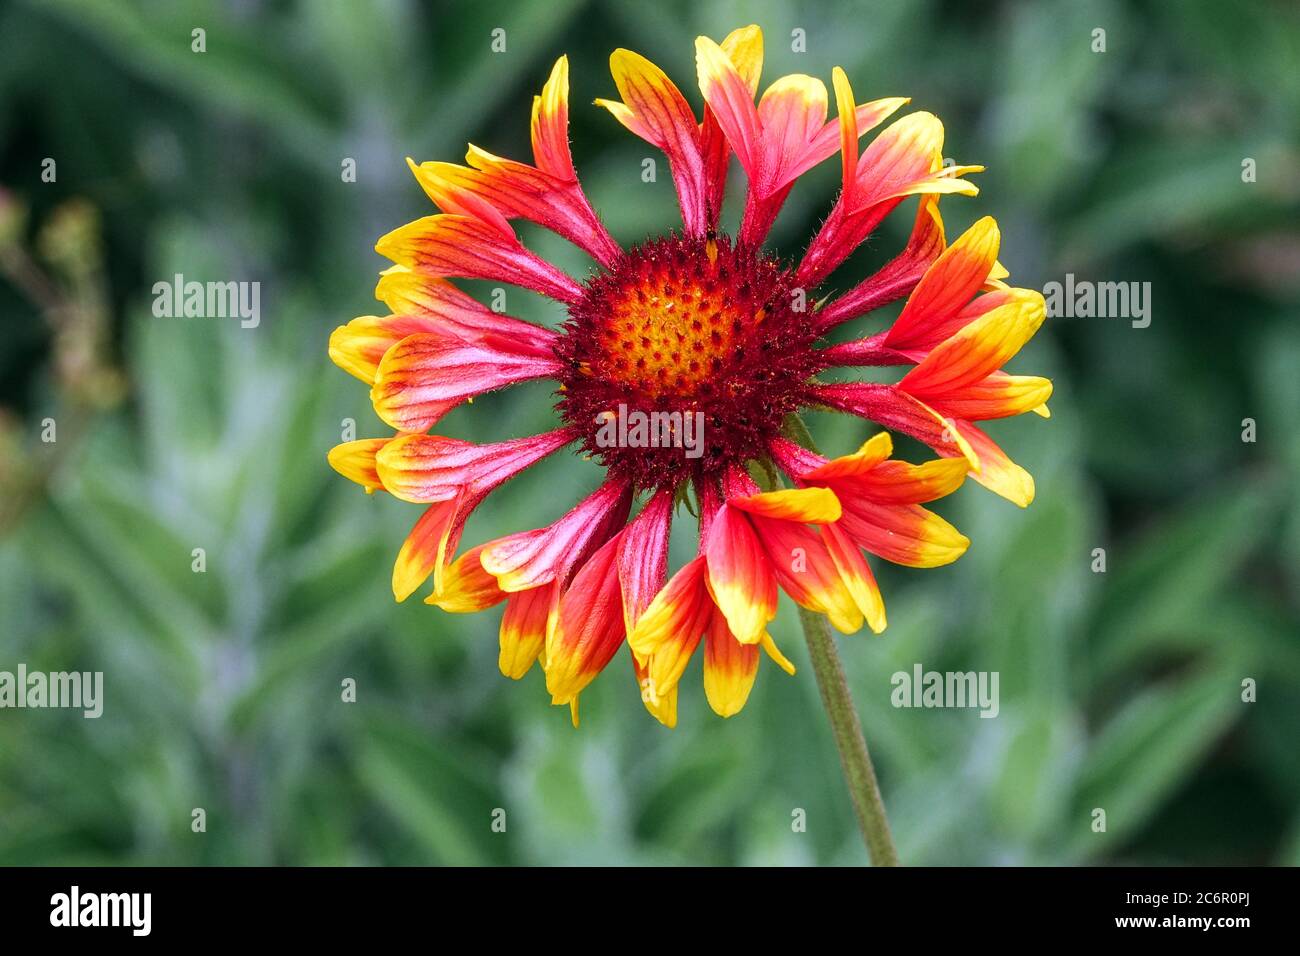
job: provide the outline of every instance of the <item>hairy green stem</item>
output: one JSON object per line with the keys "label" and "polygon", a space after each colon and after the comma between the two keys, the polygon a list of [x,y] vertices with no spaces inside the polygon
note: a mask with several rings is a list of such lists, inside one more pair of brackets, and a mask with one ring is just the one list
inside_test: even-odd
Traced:
{"label": "hairy green stem", "polygon": [[[899,862],[874,769],[844,671],[825,617],[817,613],[800,608],[800,617],[821,698],[840,757],[843,773],[871,861],[875,866],[898,866]],[[785,432],[805,447],[815,451],[815,446],[806,426],[797,415],[789,415],[785,422]]]}
{"label": "hairy green stem", "polygon": [[874,769],[838,654],[826,620],[822,615],[800,608],[800,617],[824,708],[827,713],[840,757],[843,773],[873,866],[898,866],[899,862]]}

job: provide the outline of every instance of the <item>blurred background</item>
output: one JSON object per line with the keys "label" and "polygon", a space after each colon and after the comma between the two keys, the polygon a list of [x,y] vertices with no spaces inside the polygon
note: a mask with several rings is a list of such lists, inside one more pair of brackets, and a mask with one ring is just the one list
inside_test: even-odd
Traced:
{"label": "blurred background", "polygon": [[[349,418],[360,437],[385,434],[362,385],[327,360],[329,331],[357,315],[375,313],[376,237],[432,210],[402,160],[461,160],[466,142],[527,160],[529,106],[558,54],[571,57],[573,153],[590,197],[620,242],[636,242],[678,221],[666,163],[653,185],[640,181],[647,148],[589,102],[614,93],[606,57],[626,45],[662,64],[697,107],[692,40],[756,21],[768,37],[764,84],[784,73],[847,69],[860,100],[902,94],[946,123],[946,156],[986,166],[979,197],[943,201],[950,238],[985,213],[998,217],[1013,284],[1037,288],[1065,278],[1151,283],[1151,326],[1120,319],[1052,318],[1011,369],[1055,378],[1052,421],[1024,416],[989,429],[1037,477],[1038,499],[1024,512],[971,483],[938,507],[975,542],[957,564],[928,572],[878,566],[890,629],[838,639],[905,862],[920,864],[1300,863],[1300,77],[1300,13],[1293,2],[937,2],[720,3],[535,0],[507,3],[3,0],[0,28],[0,669],[104,671],[104,716],[57,710],[0,710],[0,864],[849,864],[866,862],[792,606],[784,605],[773,634],[800,669],[793,679],[765,664],[746,710],[724,722],[706,708],[697,660],[684,678],[679,727],[668,732],[643,712],[624,653],[584,696],[581,730],[548,701],[537,669],[516,686],[496,672],[498,611],[460,617],[390,597],[390,565],[419,508],[359,490],[325,465]],[[474,517],[467,542],[547,524],[599,480],[595,466],[560,456],[509,485]],[[892,708],[890,674],[927,669],[999,671],[1001,714]],[[151,287],[180,273],[188,279],[260,281],[262,321],[155,318]],[[541,384],[486,398],[447,417],[445,433],[485,441],[552,427],[551,397]],[[839,172],[829,161],[796,188],[772,238],[783,255],[796,256],[831,205]],[[902,246],[913,200],[833,280],[841,289]],[[821,415],[810,422],[824,450],[844,454],[870,434],[861,422]],[[525,242],[581,276],[589,265],[568,245],[521,226]],[[554,324],[557,308],[512,289],[509,312]],[[677,562],[690,553],[688,517],[674,536]],[[192,809],[206,810],[207,832],[191,832]],[[356,703],[341,701],[343,679],[357,681]]]}

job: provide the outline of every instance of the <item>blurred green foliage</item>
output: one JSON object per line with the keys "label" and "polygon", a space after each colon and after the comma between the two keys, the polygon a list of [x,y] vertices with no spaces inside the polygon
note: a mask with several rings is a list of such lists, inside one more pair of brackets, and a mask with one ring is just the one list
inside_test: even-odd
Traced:
{"label": "blurred green foliage", "polygon": [[[662,64],[696,103],[692,38],[757,21],[768,36],[765,77],[845,66],[861,99],[903,93],[944,119],[951,156],[988,165],[979,198],[944,200],[950,237],[983,214],[998,216],[1014,282],[1035,288],[1064,275],[1152,283],[1153,323],[1143,330],[1116,319],[1052,319],[1016,365],[1056,379],[1052,422],[1015,419],[994,432],[1037,477],[1038,500],[1024,513],[971,484],[940,507],[975,543],[958,564],[936,571],[879,570],[892,624],[884,636],[839,638],[904,860],[913,863],[1300,863],[1300,219],[1300,18],[1292,2],[848,2],[656,3],[544,0],[508,3],[9,0],[0,9],[0,244],[50,281],[45,303],[10,269],[0,285],[0,446],[7,537],[0,541],[0,669],[103,670],[107,704],[99,721],[63,711],[0,711],[0,864],[27,863],[865,863],[792,609],[786,606],[773,633],[801,670],[791,679],[766,666],[746,711],[725,723],[706,710],[696,662],[685,679],[679,728],[669,733],[643,713],[624,654],[584,697],[582,729],[548,704],[539,672],[514,685],[496,673],[496,612],[457,618],[389,595],[390,561],[418,509],[350,486],[324,464],[346,417],[381,435],[362,386],[327,362],[328,331],[374,305],[375,237],[430,210],[402,158],[458,160],[468,139],[502,155],[527,157],[529,103],[559,53],[571,56],[574,154],[592,200],[622,242],[672,227],[672,184],[639,181],[645,148],[589,101],[612,92],[607,52],[628,45]],[[598,479],[594,467],[561,457],[505,488],[473,519],[467,541],[545,524]],[[149,288],[173,276],[261,281],[263,324],[153,318]],[[1001,714],[894,709],[889,675],[918,661],[928,669],[1000,671]],[[449,433],[483,440],[544,429],[552,419],[545,389],[527,386],[452,413]],[[773,239],[793,256],[829,207],[838,173],[828,162],[794,192]],[[841,287],[898,248],[911,217],[901,211],[835,280]],[[819,414],[811,422],[823,448],[843,453],[866,436],[861,423]],[[523,228],[533,248],[580,273],[587,265],[565,244]],[[511,312],[553,323],[554,308],[512,291]],[[50,243],[49,229],[80,209],[71,247]],[[38,440],[44,417],[60,423],[54,447]],[[194,807],[207,810],[207,833],[190,832]],[[490,30],[507,30],[507,52],[491,52]],[[339,700],[345,677],[358,681],[357,703]],[[1242,679],[1258,681],[1258,702],[1242,703]],[[1096,547],[1107,549],[1106,574],[1089,570]],[[793,29],[806,30],[807,54],[790,50]],[[190,571],[195,547],[206,549],[207,573]],[[1257,421],[1258,441],[1241,441],[1242,419]],[[1107,810],[1107,833],[1091,831],[1095,807]],[[193,28],[206,30],[206,53],[191,52]],[[1242,182],[1243,158],[1257,161],[1257,182]],[[792,832],[793,809],[807,811],[807,833]],[[56,182],[40,180],[45,157],[57,160]],[[343,159],[356,159],[357,182],[342,182]],[[506,833],[491,830],[494,808],[507,810]]]}

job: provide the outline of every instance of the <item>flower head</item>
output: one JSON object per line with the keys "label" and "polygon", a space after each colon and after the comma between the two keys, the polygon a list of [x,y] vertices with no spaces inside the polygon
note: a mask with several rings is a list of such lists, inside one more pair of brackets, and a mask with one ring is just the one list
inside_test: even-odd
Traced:
{"label": "flower head", "polygon": [[[418,182],[441,211],[388,233],[375,248],[393,262],[375,291],[391,314],[356,318],[331,335],[334,362],[367,384],[376,414],[395,434],[341,444],[328,456],[334,468],[366,489],[427,506],[399,552],[392,581],[399,601],[433,578],[429,603],[458,614],[503,604],[499,669],[518,680],[540,660],[553,703],[576,709],[580,694],[628,643],[634,679],[647,709],[666,725],[676,724],[679,680],[702,642],[705,694],[714,711],[728,717],[744,707],[763,653],[793,673],[768,632],[781,592],[845,633],[886,627],[884,605],[866,555],[913,567],[935,567],[959,558],[969,540],[924,505],[957,489],[967,474],[1021,506],[1033,499],[1033,482],[974,422],[1045,409],[1051,382],[1002,370],[1044,320],[1042,296],[1006,285],[996,224],[986,217],[949,246],[937,205],[942,194],[977,194],[966,176],[982,168],[944,163],[942,123],[925,111],[896,118],[864,146],[860,141],[909,102],[896,96],[858,104],[843,70],[833,70],[836,117],[823,81],[802,74],[778,78],[759,95],[763,56],[761,32],[754,25],[696,45],[700,113],[660,68],[631,50],[616,50],[609,61],[619,98],[597,100],[621,125],[667,154],[682,215],[682,230],[624,247],[607,232],[578,182],[568,141],[568,62],[560,58],[533,104],[531,165],[470,146],[465,164],[409,163]],[[468,515],[498,486],[563,447],[598,460],[607,473],[599,488],[551,524],[457,551]],[[429,433],[448,411],[480,394],[536,378],[555,382],[557,428],[544,434],[479,445]],[[842,191],[801,260],[790,264],[763,247],[765,238],[799,176],[839,153]],[[893,459],[889,433],[876,434],[856,452],[828,460],[798,441],[791,418],[807,407],[839,409],[921,440],[941,457],[918,465]],[[920,201],[906,247],[879,271],[838,294],[825,280],[910,195]],[[568,318],[555,330],[497,313],[455,287],[455,278],[486,279],[524,287],[563,303]],[[586,252],[594,263],[587,277],[572,277],[524,247],[510,223],[518,217],[548,228]],[[673,514],[684,505],[699,515],[699,555],[669,576],[668,543]],[[826,333],[897,299],[907,299],[898,319],[882,332],[828,346]],[[722,230],[720,212],[732,153],[748,179],[743,215],[734,236]],[[893,384],[827,381],[825,371],[856,366],[903,366],[907,371]]]}

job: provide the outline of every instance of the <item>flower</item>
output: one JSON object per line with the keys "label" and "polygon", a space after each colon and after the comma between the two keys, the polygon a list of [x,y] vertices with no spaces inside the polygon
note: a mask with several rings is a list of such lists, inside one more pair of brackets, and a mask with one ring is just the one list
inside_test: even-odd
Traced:
{"label": "flower", "polygon": [[[974,422],[1045,409],[1051,383],[1002,370],[1044,319],[1042,296],[1006,285],[993,219],[981,220],[949,247],[937,206],[941,195],[978,193],[965,177],[983,168],[944,163],[942,123],[920,111],[892,121],[863,148],[859,141],[909,102],[895,96],[858,105],[843,70],[832,71],[837,117],[830,119],[827,87],[809,75],[782,76],[758,96],[763,56],[761,32],[751,26],[695,44],[701,114],[657,65],[626,49],[609,60],[619,99],[597,100],[622,126],[666,153],[682,215],[682,230],[623,248],[604,227],[578,182],[568,140],[568,62],[561,56],[533,104],[531,165],[469,147],[465,165],[407,162],[439,212],[382,236],[375,249],[393,261],[375,291],[391,314],[356,318],[330,336],[330,357],[368,386],[376,414],[395,434],[341,444],[330,452],[330,465],[361,486],[427,507],[402,546],[393,573],[393,593],[402,601],[432,578],[428,603],[458,614],[503,604],[499,667],[516,680],[540,660],[553,704],[569,706],[577,724],[579,695],[628,643],[634,678],[646,708],[666,726],[676,724],[679,681],[695,649],[703,642],[705,697],[724,718],[745,706],[763,652],[794,673],[768,633],[780,592],[845,633],[886,627],[884,605],[864,552],[902,565],[931,568],[957,559],[970,542],[924,505],[957,489],[967,474],[1022,506],[1033,497],[1032,481]],[[607,475],[598,489],[554,522],[456,552],[467,517],[496,487],[564,447],[599,461]],[[535,436],[479,445],[429,433],[448,411],[480,394],[537,378],[556,382],[558,428]],[[762,246],[796,179],[838,152],[842,169],[841,194],[799,263],[788,264]],[[889,434],[876,434],[855,453],[828,460],[797,440],[796,415],[807,406],[842,410],[919,439],[941,456],[918,466],[893,459]],[[904,249],[879,271],[838,295],[825,280],[909,196],[920,197],[912,234]],[[555,330],[497,313],[455,287],[455,278],[486,279],[531,289],[564,304],[568,318]],[[528,250],[515,235],[512,219],[525,219],[561,235],[592,258],[591,274],[579,281]],[[673,514],[683,506],[699,514],[699,554],[669,577],[668,545]],[[902,297],[900,318],[878,334],[827,346],[826,333]],[[734,238],[720,227],[722,201],[732,153],[748,178],[744,211]],[[827,381],[828,369],[889,365],[908,368],[896,384]]]}

